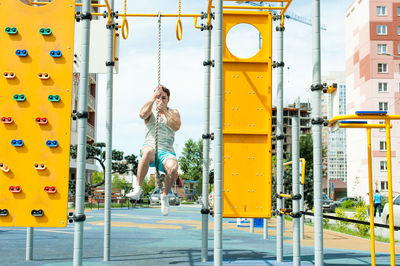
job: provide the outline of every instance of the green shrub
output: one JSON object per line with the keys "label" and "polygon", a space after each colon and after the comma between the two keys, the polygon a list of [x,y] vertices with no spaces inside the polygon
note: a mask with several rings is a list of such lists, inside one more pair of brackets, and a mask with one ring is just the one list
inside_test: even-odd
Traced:
{"label": "green shrub", "polygon": [[327,227],[329,224],[329,219],[323,219],[323,227]]}
{"label": "green shrub", "polygon": [[360,199],[355,202],[355,206],[356,208],[359,207],[363,207],[364,206],[365,208],[366,204],[367,203],[365,203]]}
{"label": "green shrub", "polygon": [[144,193],[144,197],[146,197],[154,190],[155,186],[155,179],[153,178],[148,179],[150,180],[144,180],[142,186],[143,191]]}
{"label": "green shrub", "polygon": [[[352,219],[358,220],[361,221],[367,221],[367,208],[364,206],[360,207],[358,207],[357,206],[356,211],[352,217]],[[356,227],[358,231],[361,235],[367,235],[369,231],[370,228],[369,225],[359,224],[355,224]]]}
{"label": "green shrub", "polygon": [[[336,220],[335,222],[337,227],[341,231],[347,228],[350,223],[348,222]],[[341,208],[336,208],[335,212],[337,217],[344,218],[348,218],[345,213],[345,211]]]}
{"label": "green shrub", "polygon": [[341,207],[344,208],[350,208],[354,206],[354,202],[351,200],[347,200],[343,202]]}

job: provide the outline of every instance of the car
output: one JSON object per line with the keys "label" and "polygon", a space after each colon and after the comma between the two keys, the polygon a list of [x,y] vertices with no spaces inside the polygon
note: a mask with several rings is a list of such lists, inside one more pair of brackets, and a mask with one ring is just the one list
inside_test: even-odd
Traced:
{"label": "car", "polygon": [[334,202],[332,201],[334,200],[329,199],[327,195],[325,194],[324,193],[322,198],[323,202],[323,212],[326,211],[331,213],[335,213],[335,211],[336,207]]}
{"label": "car", "polygon": [[178,206],[180,205],[180,199],[179,195],[175,192],[173,192],[176,198],[176,200],[175,205]]}
{"label": "car", "polygon": [[[155,188],[151,194],[149,196],[149,203],[152,204],[161,204],[160,195],[160,190],[159,188]],[[169,202],[170,205],[180,205],[180,200],[178,195],[171,190],[170,190],[168,194]]]}
{"label": "car", "polygon": [[354,205],[357,201],[357,199],[353,197],[342,197],[342,198],[336,201],[334,201],[334,203],[336,207],[340,207],[345,201],[349,200],[353,201]]}
{"label": "car", "polygon": [[[400,226],[400,195],[399,195],[394,199],[393,204],[393,208],[394,222],[394,226]],[[387,224],[389,224],[389,203],[386,203],[383,209],[382,216],[382,221],[386,223]]]}

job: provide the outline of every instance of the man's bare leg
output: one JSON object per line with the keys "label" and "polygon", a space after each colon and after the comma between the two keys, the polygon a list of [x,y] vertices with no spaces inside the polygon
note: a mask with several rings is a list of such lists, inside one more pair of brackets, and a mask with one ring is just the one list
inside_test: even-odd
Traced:
{"label": "man's bare leg", "polygon": [[168,215],[169,211],[169,201],[168,194],[170,190],[172,185],[176,180],[178,176],[178,161],[174,158],[168,158],[163,162],[163,166],[166,173],[166,175],[164,183],[165,188],[160,197],[161,203],[161,213],[164,215]]}
{"label": "man's bare leg", "polygon": [[154,161],[154,150],[153,148],[149,146],[146,146],[142,148],[142,156],[138,163],[137,180],[137,184],[138,186],[142,186],[144,178],[145,178],[149,169],[149,165]]}
{"label": "man's bare leg", "polygon": [[154,152],[153,148],[149,146],[146,146],[142,148],[141,156],[142,155],[141,159],[140,159],[138,164],[137,181],[137,186],[133,186],[133,191],[127,194],[126,197],[128,197],[134,200],[140,200],[141,196],[143,193],[143,191],[141,187],[143,183],[145,177],[148,171],[149,167],[149,166],[154,160]]}
{"label": "man's bare leg", "polygon": [[165,189],[163,192],[164,195],[168,195],[169,192],[172,186],[176,181],[178,177],[178,162],[176,158],[168,158],[164,163],[163,165],[166,172],[166,178],[164,182],[165,188]]}

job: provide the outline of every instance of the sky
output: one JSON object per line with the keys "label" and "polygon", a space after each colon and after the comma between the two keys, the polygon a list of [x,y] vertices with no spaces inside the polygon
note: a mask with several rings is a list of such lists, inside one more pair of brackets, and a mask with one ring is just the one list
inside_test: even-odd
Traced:
{"label": "sky", "polygon": [[[119,73],[114,76],[113,149],[124,151],[125,155],[132,154],[138,155],[144,140],[144,125],[138,114],[141,107],[150,97],[157,84],[157,34],[158,27],[156,18],[129,18],[129,36],[127,40],[121,40],[119,50]],[[176,18],[162,18],[161,83],[171,89],[170,107],[179,110],[183,126],[176,134],[174,147],[179,158],[186,141],[190,139],[199,140],[203,131],[203,108],[204,68],[202,64],[204,60],[205,33],[193,27],[193,18],[182,18],[183,28],[183,38],[178,42],[175,35]],[[284,103],[292,103],[298,96],[303,101],[307,101],[312,78],[312,36],[311,26],[295,21],[287,19],[285,23],[284,42]],[[321,32],[321,45],[322,53],[321,60],[322,76],[330,71],[345,71],[345,46],[344,12],[354,0],[321,0],[321,22],[328,29]],[[128,0],[127,13],[178,13],[178,0],[158,0],[136,1]],[[245,54],[254,51],[258,44],[258,33],[247,30],[250,26],[230,32],[227,41],[229,49]],[[105,142],[105,126],[106,80],[105,75],[99,75],[98,85],[97,126],[97,142]],[[312,0],[294,0],[288,11],[311,20],[312,16]],[[207,0],[182,0],[182,13],[197,14],[205,10]],[[211,78],[211,116],[213,116],[214,94],[214,74]],[[273,103],[276,98],[276,71],[273,71]],[[115,0],[115,9],[123,13],[123,0]],[[273,60],[277,59],[275,30],[273,33]],[[211,131],[213,131],[214,121],[211,117]]]}

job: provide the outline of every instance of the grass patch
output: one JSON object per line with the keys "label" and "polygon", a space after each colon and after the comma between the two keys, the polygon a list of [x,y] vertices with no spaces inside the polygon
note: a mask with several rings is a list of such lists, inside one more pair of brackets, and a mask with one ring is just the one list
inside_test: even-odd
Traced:
{"label": "grass patch", "polygon": [[193,205],[197,203],[193,202],[190,202],[182,201],[181,204],[186,205]]}
{"label": "grass patch", "polygon": [[288,221],[293,221],[293,218],[291,216],[285,215],[284,214],[284,219]]}
{"label": "grass patch", "polygon": [[[330,225],[324,225],[323,228],[329,230],[346,234],[354,236],[359,237],[370,240],[370,235],[369,233],[364,235],[355,230],[354,230],[348,227],[342,230],[340,230],[337,226],[329,224]],[[380,242],[389,243],[390,243],[390,239],[385,237],[375,235],[375,240]],[[308,226],[314,227],[314,224],[310,222],[305,222],[305,225]],[[397,241],[396,239],[395,243],[400,243],[400,241]]]}
{"label": "grass patch", "polygon": [[344,211],[349,212],[356,212],[356,208],[354,207],[350,207],[348,208],[342,208]]}
{"label": "grass patch", "polygon": [[[362,234],[356,230],[354,230],[348,227],[339,229],[337,226],[329,224],[324,224],[323,228],[326,229],[333,231],[342,233],[354,236],[359,237],[370,240],[370,234]],[[385,237],[375,235],[375,240],[378,241],[388,243],[390,243],[390,239]],[[312,226],[314,225],[311,223],[307,223],[307,225]],[[398,243],[400,241],[394,241]]]}

